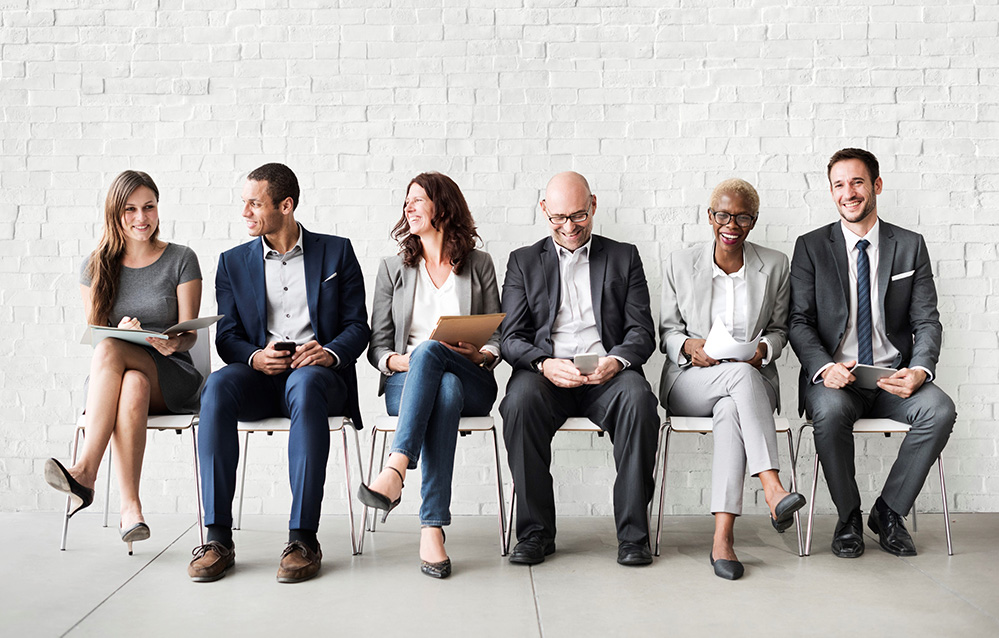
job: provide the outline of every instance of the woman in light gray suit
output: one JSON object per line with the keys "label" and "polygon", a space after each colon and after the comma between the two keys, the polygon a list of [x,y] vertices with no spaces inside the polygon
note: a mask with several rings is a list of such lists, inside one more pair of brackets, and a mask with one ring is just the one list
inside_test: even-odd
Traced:
{"label": "woman in light gray suit", "polygon": [[[789,306],[789,267],[786,255],[745,241],[758,218],[759,197],[753,186],[741,179],[728,179],[719,184],[712,193],[707,215],[714,232],[714,241],[670,254],[665,265],[660,326],[661,349],[667,356],[660,387],[660,401],[671,416],[712,416],[714,441],[713,481],[711,510],[715,517],[715,533],[710,559],[717,576],[734,580],[740,578],[744,571],[733,550],[735,517],[741,514],[744,475],[747,467],[762,483],[773,526],[781,533],[793,523],[793,514],[806,503],[802,495],[786,491],[779,481],[777,444],[773,411],[779,404],[779,382],[775,363],[787,341],[787,321]],[[746,361],[717,361],[705,353],[704,344],[714,322],[721,322],[737,341],[746,342],[763,333],[754,357]]]}
{"label": "woman in light gray suit", "polygon": [[422,573],[443,579],[451,573],[451,563],[445,551],[442,526],[450,524],[451,483],[460,416],[488,416],[498,392],[492,369],[499,360],[499,332],[480,349],[462,342],[452,345],[429,339],[439,316],[500,313],[500,301],[492,258],[474,247],[478,237],[473,219],[461,191],[452,179],[440,173],[421,173],[408,186],[403,215],[391,233],[400,245],[400,254],[383,260],[377,276],[372,313],[372,334],[368,352],[368,361],[382,372],[379,393],[385,395],[387,413],[399,416],[394,442],[385,467],[370,486],[360,485],[358,496],[364,504],[386,511],[383,517],[400,502],[405,473],[423,459],[420,518],[422,527],[420,551]]}

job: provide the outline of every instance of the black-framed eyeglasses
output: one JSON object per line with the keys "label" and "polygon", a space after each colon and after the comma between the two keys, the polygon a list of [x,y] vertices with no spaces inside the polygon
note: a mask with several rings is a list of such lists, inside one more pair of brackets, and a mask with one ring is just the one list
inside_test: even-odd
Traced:
{"label": "black-framed eyeglasses", "polygon": [[592,197],[586,211],[579,211],[566,215],[562,215],[548,216],[548,220],[552,225],[559,226],[565,224],[567,220],[576,223],[581,223],[587,219],[590,213],[592,205]]}
{"label": "black-framed eyeglasses", "polygon": [[709,207],[708,211],[715,222],[722,226],[726,225],[734,218],[738,226],[745,228],[751,227],[757,219],[758,215],[751,215],[745,213],[734,215],[724,211],[715,211]]}

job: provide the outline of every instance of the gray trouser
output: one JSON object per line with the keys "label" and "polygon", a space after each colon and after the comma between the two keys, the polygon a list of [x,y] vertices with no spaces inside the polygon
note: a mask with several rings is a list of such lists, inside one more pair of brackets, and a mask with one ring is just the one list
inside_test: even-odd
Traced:
{"label": "gray trouser", "polygon": [[746,363],[728,362],[705,368],[691,367],[679,376],[670,390],[668,404],[670,414],[679,416],[712,417],[714,445],[711,512],[742,513],[743,486],[747,465],[753,477],[763,471],[779,469],[776,432],[773,411],[776,405],[776,396],[772,387],[755,368]]}
{"label": "gray trouser", "polygon": [[888,507],[903,516],[908,514],[932,466],[948,441],[956,419],[954,402],[933,383],[927,382],[908,398],[904,399],[879,389],[867,390],[848,386],[842,389],[830,389],[821,384],[810,385],[805,392],[806,410],[813,420],[815,444],[831,494],[841,520],[846,520],[851,512],[861,508],[861,499],[855,476],[853,424],[859,418],[888,418],[910,424],[910,429],[903,440],[896,459],[884,484],[881,495]]}

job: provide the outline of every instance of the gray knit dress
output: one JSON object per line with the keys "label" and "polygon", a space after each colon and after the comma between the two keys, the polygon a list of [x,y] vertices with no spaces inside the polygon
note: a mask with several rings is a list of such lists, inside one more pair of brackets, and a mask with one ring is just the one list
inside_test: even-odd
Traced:
{"label": "gray knit dress", "polygon": [[[169,242],[162,255],[154,263],[142,268],[129,268],[122,265],[117,295],[110,311],[109,324],[116,327],[123,316],[138,318],[144,330],[161,331],[178,323],[177,286],[202,277],[197,257],[190,248]],[[199,391],[203,377],[194,366],[189,352],[179,352],[166,357],[148,345],[146,350],[155,362],[161,391],[167,408],[174,413],[196,413],[199,408]],[[88,255],[81,266],[80,283],[89,287],[92,281],[87,274],[87,265],[92,255]]]}

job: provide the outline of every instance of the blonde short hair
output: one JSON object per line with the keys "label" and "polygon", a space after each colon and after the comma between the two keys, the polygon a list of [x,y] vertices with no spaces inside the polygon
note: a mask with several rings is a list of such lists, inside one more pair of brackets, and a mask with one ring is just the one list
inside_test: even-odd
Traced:
{"label": "blonde short hair", "polygon": [[713,191],[710,198],[710,205],[712,209],[716,208],[722,196],[727,195],[734,198],[739,197],[748,209],[750,213],[756,215],[759,211],[759,196],[756,190],[751,184],[744,180],[737,178],[731,178],[723,181],[716,186]]}

